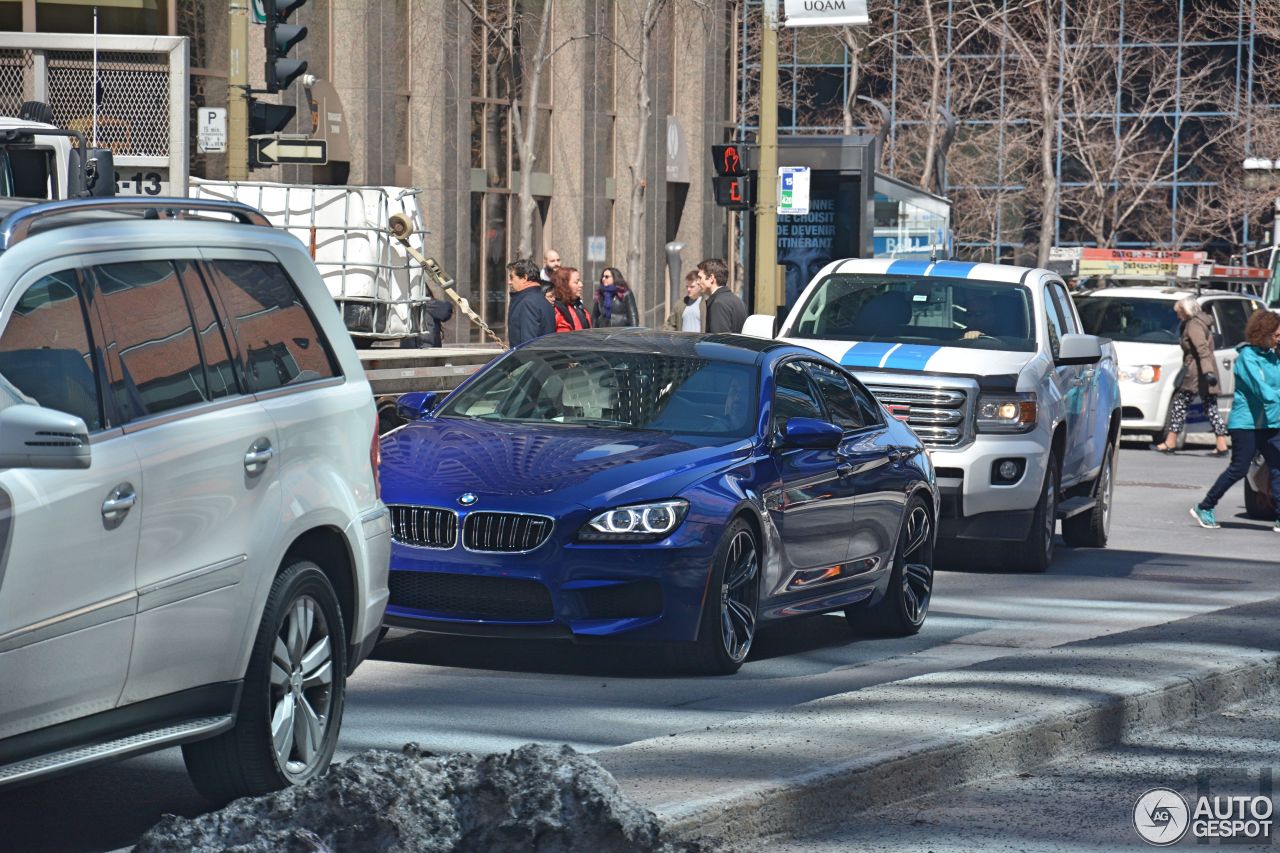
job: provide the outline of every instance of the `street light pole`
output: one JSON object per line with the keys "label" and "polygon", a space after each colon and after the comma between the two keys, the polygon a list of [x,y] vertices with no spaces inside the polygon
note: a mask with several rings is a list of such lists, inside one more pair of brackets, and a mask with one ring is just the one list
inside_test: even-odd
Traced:
{"label": "street light pole", "polygon": [[775,314],[783,300],[779,289],[776,269],[777,219],[777,54],[778,0],[765,0],[763,12],[760,89],[760,126],[758,143],[759,153],[755,217],[755,264],[754,313]]}

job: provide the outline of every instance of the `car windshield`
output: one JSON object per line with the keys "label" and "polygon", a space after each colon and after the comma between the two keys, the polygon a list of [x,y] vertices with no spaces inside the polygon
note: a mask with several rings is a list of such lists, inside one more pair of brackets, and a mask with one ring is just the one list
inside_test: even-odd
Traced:
{"label": "car windshield", "polygon": [[964,348],[1029,352],[1036,350],[1034,312],[1029,291],[1025,286],[976,280],[918,276],[867,274],[836,274],[824,279],[811,291],[788,335],[793,338],[943,345]]}
{"label": "car windshield", "polygon": [[1175,344],[1179,342],[1180,322],[1174,310],[1175,302],[1163,299],[1085,296],[1077,299],[1075,303],[1086,333],[1108,338],[1115,341]]}
{"label": "car windshield", "polygon": [[593,426],[739,438],[753,434],[757,420],[758,395],[755,366],[680,355],[590,350],[521,349],[508,354],[450,399],[437,416],[564,426]]}

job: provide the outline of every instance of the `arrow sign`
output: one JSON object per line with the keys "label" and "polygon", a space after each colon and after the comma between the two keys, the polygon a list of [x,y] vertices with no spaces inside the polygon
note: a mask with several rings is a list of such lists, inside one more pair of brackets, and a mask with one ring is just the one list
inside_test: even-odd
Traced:
{"label": "arrow sign", "polygon": [[251,158],[257,165],[270,166],[282,164],[321,165],[327,163],[327,141],[319,139],[288,139],[271,136],[250,137],[250,148]]}

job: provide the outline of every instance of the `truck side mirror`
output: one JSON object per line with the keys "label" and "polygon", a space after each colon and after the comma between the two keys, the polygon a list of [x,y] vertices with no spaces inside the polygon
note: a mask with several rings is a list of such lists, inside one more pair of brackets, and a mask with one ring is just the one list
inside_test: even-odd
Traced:
{"label": "truck side mirror", "polygon": [[1080,334],[1065,334],[1061,337],[1058,356],[1054,359],[1056,366],[1094,364],[1100,361],[1102,356],[1100,339],[1094,335]]}
{"label": "truck side mirror", "polygon": [[756,314],[748,317],[743,326],[740,334],[766,339],[773,339],[775,328],[775,319],[773,315]]}
{"label": "truck side mirror", "polygon": [[89,183],[87,188],[91,196],[98,197],[110,197],[116,194],[117,186],[115,178],[114,160],[112,150],[104,148],[97,148],[89,150]]}

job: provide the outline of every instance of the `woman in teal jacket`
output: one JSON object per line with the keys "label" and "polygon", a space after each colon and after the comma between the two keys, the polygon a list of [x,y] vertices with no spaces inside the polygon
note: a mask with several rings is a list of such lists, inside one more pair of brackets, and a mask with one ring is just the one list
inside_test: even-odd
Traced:
{"label": "woman in teal jacket", "polygon": [[1237,346],[1238,354],[1233,370],[1235,385],[1233,403],[1227,425],[1231,440],[1231,459],[1228,468],[1219,476],[1202,501],[1189,511],[1203,528],[1218,528],[1213,509],[1230,487],[1245,477],[1256,454],[1260,452],[1269,468],[1273,509],[1273,530],[1280,534],[1280,357],[1275,349],[1280,343],[1280,316],[1265,310],[1257,310],[1246,325],[1245,342]]}

